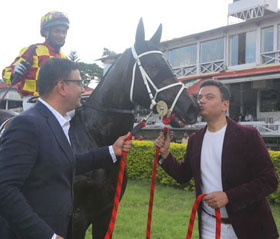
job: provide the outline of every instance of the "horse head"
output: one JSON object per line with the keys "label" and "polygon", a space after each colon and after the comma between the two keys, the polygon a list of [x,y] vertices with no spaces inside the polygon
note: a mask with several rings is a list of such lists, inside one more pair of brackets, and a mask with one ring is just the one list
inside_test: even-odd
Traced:
{"label": "horse head", "polygon": [[[163,53],[159,50],[162,31],[162,26],[160,25],[155,33],[150,40],[146,41],[143,22],[141,18],[137,28],[135,43],[133,47],[125,51],[108,73],[107,77],[111,79],[110,83],[113,91],[120,90],[123,95],[121,98],[123,102],[112,100],[107,105],[107,107],[119,107],[131,109],[137,104],[155,111],[157,102],[161,101],[168,109],[165,113],[168,115],[175,113],[170,126],[177,127],[183,126],[186,124],[192,124],[196,122],[198,112],[198,108],[197,104],[192,97],[188,93],[183,84],[177,80],[170,66],[163,56]],[[117,88],[113,79],[118,78]],[[127,66],[125,72],[120,65]],[[112,91],[111,96],[115,95]]]}

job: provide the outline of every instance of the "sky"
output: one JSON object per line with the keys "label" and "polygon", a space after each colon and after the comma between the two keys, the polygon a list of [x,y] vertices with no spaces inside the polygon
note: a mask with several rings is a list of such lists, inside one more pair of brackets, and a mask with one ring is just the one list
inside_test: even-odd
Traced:
{"label": "sky", "polygon": [[40,35],[40,20],[43,15],[50,11],[61,11],[66,13],[70,20],[70,26],[65,44],[62,50],[67,55],[72,51],[76,51],[81,61],[88,63],[98,63],[95,60],[101,57],[103,52],[103,48],[107,48],[117,53],[121,53],[134,44],[136,29],[140,18],[142,17],[144,22],[146,39],[150,39],[161,22],[163,27],[162,41],[170,40],[176,38],[216,28],[227,25],[227,13],[228,5],[232,0],[149,0],[81,0],[77,1],[65,0],[50,0],[46,1],[30,0],[25,1],[19,0],[15,0],[11,1],[3,0],[0,4],[1,11],[0,16],[1,41],[0,48],[0,71],[11,63],[19,53],[21,49],[35,43],[43,42],[45,40]]}

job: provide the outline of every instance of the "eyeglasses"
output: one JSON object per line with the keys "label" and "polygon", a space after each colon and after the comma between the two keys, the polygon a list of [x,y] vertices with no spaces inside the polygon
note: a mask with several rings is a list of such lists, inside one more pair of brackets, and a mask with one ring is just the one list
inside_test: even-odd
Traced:
{"label": "eyeglasses", "polygon": [[82,80],[62,80],[65,82],[75,82],[79,87],[84,88],[84,86]]}

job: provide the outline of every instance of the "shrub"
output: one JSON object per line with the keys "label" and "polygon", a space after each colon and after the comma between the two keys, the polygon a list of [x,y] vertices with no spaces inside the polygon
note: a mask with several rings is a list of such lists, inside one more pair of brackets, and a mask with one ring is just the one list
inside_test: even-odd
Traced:
{"label": "shrub", "polygon": [[[140,180],[151,180],[152,171],[153,165],[153,161],[155,153],[154,143],[150,141],[133,141],[133,146],[131,151],[129,152],[126,163],[127,174],[129,179]],[[182,185],[176,182],[175,180],[165,173],[163,169],[159,166],[157,167],[156,182],[165,185],[179,187],[189,191],[194,191],[194,183],[193,179],[188,183]],[[186,149],[186,145],[179,144],[175,143],[171,143],[170,148],[173,155],[178,159],[182,159],[185,153]],[[269,151],[275,166],[279,178],[280,172],[280,151]],[[269,201],[280,204],[280,185],[277,191],[269,195]]]}
{"label": "shrub", "polygon": [[[280,178],[280,151],[269,151],[270,154],[275,167],[276,168],[276,172],[278,176],[278,181]],[[269,195],[269,199],[270,201],[275,203],[280,204],[280,185],[279,183],[277,191],[272,194]]]}
{"label": "shrub", "polygon": [[[129,153],[127,158],[126,165],[127,172],[129,179],[142,180],[150,180],[151,178],[155,153],[154,143],[150,141],[133,141],[133,145],[132,149]],[[194,190],[194,181],[192,180],[188,183],[183,185],[176,182],[175,180],[165,173],[163,169],[158,165],[157,170],[156,179],[158,183],[165,185],[174,186],[187,189],[191,191]],[[186,149],[186,145],[182,145],[177,143],[171,143],[170,148],[174,156],[179,159],[182,159],[184,155]]]}

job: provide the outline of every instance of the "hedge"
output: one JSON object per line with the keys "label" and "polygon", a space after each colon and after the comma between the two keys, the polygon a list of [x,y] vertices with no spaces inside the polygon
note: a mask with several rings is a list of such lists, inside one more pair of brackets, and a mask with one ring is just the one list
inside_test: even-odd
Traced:
{"label": "hedge", "polygon": [[[133,145],[132,149],[128,154],[126,162],[126,166],[128,177],[129,179],[140,180],[150,180],[152,174],[153,162],[155,151],[153,142],[149,141],[137,141],[133,141]],[[156,179],[158,183],[165,185],[177,187],[190,191],[194,191],[194,183],[193,179],[189,182],[182,185],[178,183],[172,178],[166,174],[160,166],[157,169]],[[179,144],[175,143],[171,143],[170,149],[174,156],[178,159],[182,159],[184,155],[186,149],[186,145]],[[275,165],[278,177],[280,176],[280,151],[269,151],[270,154]],[[269,201],[280,204],[280,184],[278,190],[269,196]]]}

